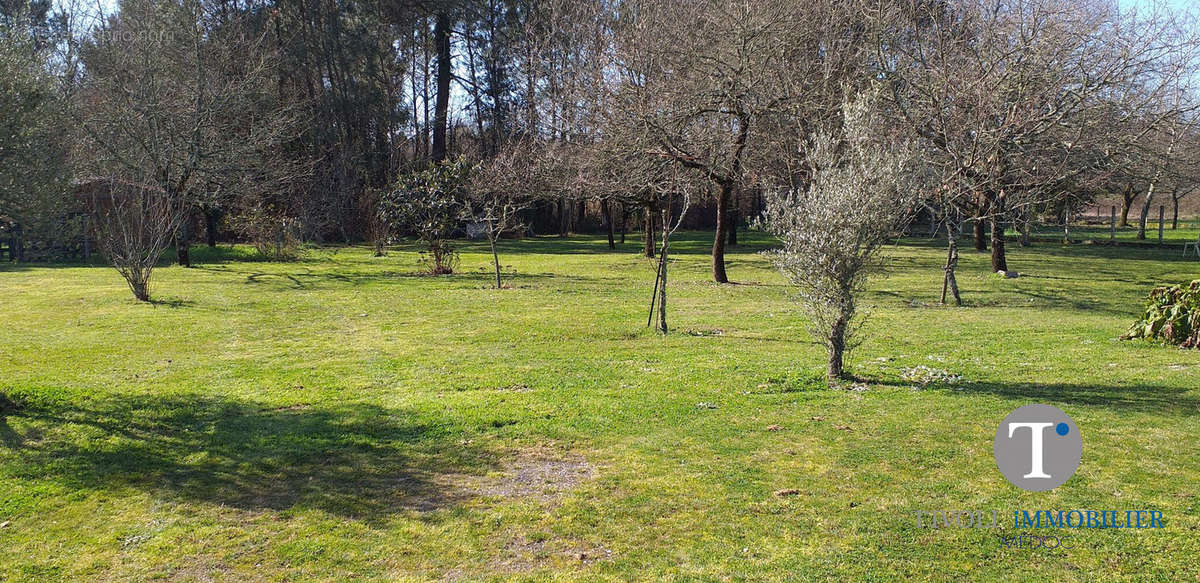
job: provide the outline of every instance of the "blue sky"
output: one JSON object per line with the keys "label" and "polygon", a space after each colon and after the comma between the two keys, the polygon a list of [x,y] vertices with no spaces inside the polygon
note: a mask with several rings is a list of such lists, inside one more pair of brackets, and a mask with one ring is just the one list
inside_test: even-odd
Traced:
{"label": "blue sky", "polygon": [[1173,10],[1182,11],[1190,10],[1195,11],[1198,4],[1197,0],[1118,0],[1118,4],[1124,8],[1134,8],[1138,9],[1149,8],[1156,4],[1160,4]]}

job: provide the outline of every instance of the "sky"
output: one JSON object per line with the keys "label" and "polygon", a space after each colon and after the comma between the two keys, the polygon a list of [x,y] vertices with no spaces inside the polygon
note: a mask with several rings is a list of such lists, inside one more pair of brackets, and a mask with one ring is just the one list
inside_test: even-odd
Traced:
{"label": "sky", "polygon": [[1195,13],[1200,6],[1200,0],[1118,0],[1118,4],[1123,8],[1128,9],[1150,9],[1156,4],[1160,4],[1167,8],[1177,11],[1186,11],[1190,10]]}

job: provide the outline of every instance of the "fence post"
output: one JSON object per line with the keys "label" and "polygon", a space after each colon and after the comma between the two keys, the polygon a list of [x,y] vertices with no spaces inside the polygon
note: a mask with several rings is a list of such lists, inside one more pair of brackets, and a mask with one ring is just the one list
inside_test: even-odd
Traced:
{"label": "fence post", "polygon": [[1158,215],[1158,244],[1160,247],[1163,245],[1164,225],[1164,206],[1160,204]]}

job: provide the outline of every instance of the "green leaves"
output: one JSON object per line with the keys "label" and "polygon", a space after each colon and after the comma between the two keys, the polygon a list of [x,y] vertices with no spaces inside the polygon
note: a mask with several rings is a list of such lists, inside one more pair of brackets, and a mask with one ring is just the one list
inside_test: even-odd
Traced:
{"label": "green leaves", "polygon": [[467,208],[464,188],[475,166],[462,159],[438,163],[426,169],[400,176],[391,189],[381,194],[379,206],[379,219],[397,233],[410,232],[422,241],[429,249],[424,261],[432,274],[448,274],[453,272],[457,264],[457,253],[448,241],[462,224]]}
{"label": "green leaves", "polygon": [[1158,287],[1151,292],[1145,313],[1141,319],[1134,323],[1126,334],[1120,338],[1124,340],[1142,338],[1180,346],[1182,348],[1200,348],[1200,280],[1194,280],[1190,284]]}

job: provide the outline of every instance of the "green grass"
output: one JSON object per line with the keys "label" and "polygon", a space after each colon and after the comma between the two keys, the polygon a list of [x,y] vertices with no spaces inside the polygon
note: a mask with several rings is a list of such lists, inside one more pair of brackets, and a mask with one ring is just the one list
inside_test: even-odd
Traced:
{"label": "green grass", "polygon": [[[1078,242],[1090,240],[1100,243],[1107,243],[1114,239],[1119,243],[1125,245],[1158,245],[1158,223],[1156,215],[1148,219],[1144,240],[1137,240],[1138,222],[1137,216],[1131,216],[1127,227],[1119,227],[1114,231],[1110,224],[1095,224],[1091,225],[1071,224],[1071,240]],[[1173,246],[1177,253],[1181,252],[1183,243],[1195,242],[1200,234],[1200,225],[1194,220],[1180,219],[1177,229],[1171,229],[1172,223],[1169,215],[1164,219],[1163,238],[1163,246]],[[1031,231],[1031,236],[1039,240],[1057,242],[1062,242],[1064,231],[1061,225],[1037,224]],[[1017,235],[1016,230],[1009,228],[1008,235],[1015,239]],[[1109,221],[1106,216],[1103,221]]]}
{"label": "green grass", "polygon": [[[960,274],[966,307],[939,307],[941,243],[916,240],[888,249],[893,271],[874,280],[863,302],[873,314],[849,367],[871,386],[866,392],[828,389],[819,381],[824,352],[811,341],[782,280],[757,253],[768,241],[752,235],[728,257],[732,286],[709,282],[708,233],[683,234],[671,272],[670,335],[662,338],[645,328],[653,271],[632,240],[614,253],[598,237],[506,241],[501,252],[513,289],[490,290],[486,246],[467,246],[459,276],[419,277],[412,248],[374,259],[364,247],[316,249],[294,264],[257,262],[246,249],[196,250],[201,268],[164,267],[154,274],[155,304],[137,304],[114,270],[102,267],[0,266],[0,388],[24,406],[0,425],[0,581],[91,581],[748,580],[1195,580],[1200,577],[1200,455],[1200,354],[1115,338],[1132,322],[1153,285],[1200,278],[1200,262],[1182,260],[1177,249],[1042,244],[1010,250],[1010,266],[1024,275],[1012,281],[988,275],[988,255],[964,251]],[[1158,509],[1167,523],[1162,531],[1072,531],[1075,550],[1005,550],[992,530],[916,528],[914,509]],[[1031,402],[1054,404],[1073,416],[1084,435],[1083,463],[1071,481],[1049,493],[1022,492],[1007,483],[992,462],[991,439],[1007,412]],[[519,459],[587,460],[595,476],[546,493],[508,496],[469,485],[501,482]],[[899,375],[920,364],[962,375],[962,383],[915,390]]]}

